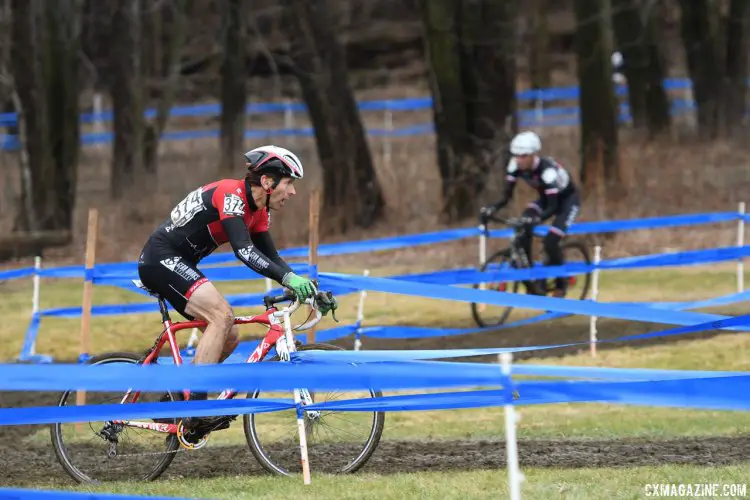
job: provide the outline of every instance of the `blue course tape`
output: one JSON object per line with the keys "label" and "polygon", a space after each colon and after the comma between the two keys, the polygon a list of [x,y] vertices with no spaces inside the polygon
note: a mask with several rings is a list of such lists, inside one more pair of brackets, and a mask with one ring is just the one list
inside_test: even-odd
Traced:
{"label": "blue course tape", "polygon": [[182,497],[139,496],[131,495],[103,493],[85,492],[52,491],[24,489],[0,488],[0,500],[129,500],[133,499],[140,500],[177,500]]}
{"label": "blue course tape", "polygon": [[25,361],[32,355],[34,343],[37,337],[40,325],[41,317],[39,313],[34,313],[27,328],[21,353],[18,360]]}
{"label": "blue course tape", "polygon": [[177,401],[166,404],[155,403],[121,404],[94,404],[83,406],[72,406],[56,407],[40,412],[38,407],[9,408],[0,410],[0,425],[25,425],[42,424],[58,422],[62,423],[88,421],[104,421],[116,415],[120,418],[131,419],[174,417],[184,416],[186,411],[191,415],[200,416],[210,416],[220,414],[232,414],[263,413],[286,410],[295,407],[293,399],[246,399],[197,401]]}
{"label": "blue course tape", "polygon": [[[413,111],[432,108],[432,96],[423,96],[408,98],[381,100],[360,101],[356,104],[361,111],[380,111],[384,110],[405,111]],[[579,99],[579,87],[575,86],[540,89],[529,89],[517,92],[517,99],[535,101],[574,100]],[[246,105],[245,112],[249,114],[280,113],[288,110],[299,112],[307,111],[306,105],[301,102],[291,102],[289,103],[250,103]],[[214,116],[221,113],[221,107],[219,103],[179,106],[170,109],[170,117],[199,116]],[[82,123],[93,123],[99,121],[107,122],[113,120],[113,111],[108,110],[98,113],[84,113],[79,116]],[[665,90],[681,90],[691,88],[691,81],[686,78],[669,78],[662,80]],[[11,126],[16,124],[17,116],[15,112],[0,113],[0,126]],[[616,95],[622,96],[627,94],[627,88],[619,84],[615,89]],[[156,116],[156,109],[150,108],[144,112],[144,116],[148,118]],[[542,108],[545,113],[554,108]]]}
{"label": "blue course tape", "polygon": [[436,328],[412,326],[378,326],[364,327],[360,330],[361,335],[369,338],[390,339],[404,339],[427,338],[454,336],[495,331],[527,325],[567,316],[569,314],[553,312],[497,326],[477,328]]}
{"label": "blue course tape", "polygon": [[26,268],[16,269],[5,271],[0,271],[0,281],[16,279],[24,278],[33,275],[35,271],[33,267]]}
{"label": "blue course tape", "polygon": [[[739,375],[730,377],[678,378],[665,380],[629,381],[522,381],[515,383],[508,377],[499,382],[505,383],[503,390],[487,390],[460,392],[402,395],[319,402],[306,407],[310,410],[347,411],[399,411],[450,410],[504,405],[545,404],[565,402],[592,402],[722,410],[750,410],[750,375]],[[105,404],[99,405],[0,409],[0,425],[38,424],[60,422],[101,421],[114,418],[159,418],[180,416],[188,413],[198,416],[268,412],[302,408],[290,399],[240,399],[242,400],[157,403],[143,403],[135,405]],[[519,390],[520,398],[514,402],[509,390],[512,386]]]}
{"label": "blue course tape", "polygon": [[714,410],[750,410],[750,376],[740,376],[621,382],[599,381],[527,382],[522,380],[515,384],[522,398],[513,404],[542,404],[566,402],[590,402]]}
{"label": "blue course tape", "polygon": [[[495,355],[507,352],[527,352],[590,345],[587,341],[560,344],[499,348],[467,349],[435,350],[396,350],[340,351],[317,351],[311,352],[301,351],[293,354],[293,358],[301,361],[357,362],[402,361],[432,359],[443,359]],[[750,315],[745,315],[721,320],[708,322],[653,332],[596,341],[595,344],[600,344],[641,340],[695,333],[711,330],[730,329],[739,326],[750,325]]]}
{"label": "blue course tape", "polygon": [[[385,238],[319,245],[319,255],[324,256],[381,251],[414,246],[441,243],[479,236],[480,232],[479,228],[469,227]],[[580,222],[570,228],[570,234],[580,234],[656,228],[715,223],[738,220],[740,216],[737,212],[721,212],[719,213],[693,214],[627,220]],[[130,279],[137,279],[137,262],[132,262],[99,264],[95,267],[94,276],[95,281],[102,282]],[[39,276],[47,278],[69,278],[86,276],[84,266],[66,266],[39,270]],[[220,252],[210,255],[201,262],[205,266],[237,262],[235,255],[231,252]],[[211,270],[207,273],[216,273],[217,280],[224,276],[230,276],[240,279],[260,278],[260,276],[243,267],[244,271],[227,271]],[[0,272],[0,280],[34,275],[33,267]],[[303,258],[308,256],[308,247],[296,247],[280,251],[280,256],[287,258]],[[489,236],[507,238],[513,234],[510,229],[491,230]],[[306,263],[292,263],[295,272],[307,272]],[[541,236],[548,231],[548,226],[538,226],[537,231]],[[215,268],[203,267],[207,270]]]}
{"label": "blue course tape", "polygon": [[203,365],[187,364],[180,367],[161,365],[146,366],[121,363],[101,365],[50,364],[44,365],[0,364],[0,390],[29,391],[101,390],[116,391],[133,388],[145,391],[179,390],[187,388],[196,391],[221,391],[229,386],[241,392],[259,389],[267,391],[288,390],[303,387],[319,390],[330,389],[337,390],[437,388],[502,385],[503,376],[497,366],[466,363],[434,362],[417,362],[353,363],[255,363]]}
{"label": "blue course tape", "polygon": [[726,316],[699,313],[679,312],[664,310],[659,310],[644,306],[634,306],[593,302],[558,298],[505,293],[459,287],[435,285],[383,278],[364,277],[334,273],[320,273],[320,280],[322,288],[333,287],[349,287],[358,289],[464,302],[482,303],[501,306],[507,306],[563,313],[670,324],[691,325],[707,321],[724,320]]}

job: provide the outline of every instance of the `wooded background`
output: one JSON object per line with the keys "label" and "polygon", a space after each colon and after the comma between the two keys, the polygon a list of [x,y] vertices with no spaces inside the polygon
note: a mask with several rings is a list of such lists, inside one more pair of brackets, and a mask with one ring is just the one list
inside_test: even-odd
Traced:
{"label": "wooded background", "polygon": [[[609,208],[639,205],[644,184],[633,177],[671,175],[654,163],[641,170],[631,163],[645,163],[626,150],[672,150],[674,154],[647,158],[646,162],[674,163],[675,151],[721,144],[733,152],[746,151],[747,27],[749,0],[329,0],[0,0],[0,101],[5,112],[17,112],[20,119],[4,131],[21,139],[19,150],[0,153],[3,234],[0,238],[0,258],[33,253],[48,245],[68,245],[77,237],[76,212],[92,204],[112,206],[110,223],[124,227],[135,219],[147,228],[136,234],[145,236],[189,189],[211,179],[242,176],[242,152],[260,144],[242,138],[249,119],[244,110],[247,102],[301,100],[306,104],[315,142],[304,146],[286,137],[260,141],[301,149],[303,162],[319,169],[305,186],[323,187],[323,234],[345,235],[408,218],[420,219],[423,226],[473,222],[479,206],[498,193],[510,138],[518,131],[516,91],[565,84],[580,85],[580,125],[573,134],[543,131],[544,153],[560,157],[583,186],[584,200],[599,207],[592,217],[620,213]],[[383,171],[356,100],[363,96],[404,97],[432,95],[435,137],[393,156],[391,171]],[[175,105],[220,102],[220,138],[178,151],[159,142],[163,132],[180,121],[169,115]],[[89,111],[97,94],[113,113],[111,143],[91,153],[82,148],[80,114]],[[670,115],[670,100],[662,83],[667,76],[690,77],[696,110],[690,127]],[[631,123],[619,124],[611,55],[617,49],[623,56]],[[82,197],[81,185],[95,178],[106,178],[106,186],[97,185],[98,197]],[[744,186],[746,166],[734,164],[729,186]],[[679,166],[694,172],[706,169],[705,161],[691,155],[696,164]],[[705,185],[700,193],[715,198],[722,188]],[[304,224],[298,224],[288,241],[304,238]],[[145,108],[156,108],[153,117],[144,117]],[[294,216],[305,213],[302,202]]]}

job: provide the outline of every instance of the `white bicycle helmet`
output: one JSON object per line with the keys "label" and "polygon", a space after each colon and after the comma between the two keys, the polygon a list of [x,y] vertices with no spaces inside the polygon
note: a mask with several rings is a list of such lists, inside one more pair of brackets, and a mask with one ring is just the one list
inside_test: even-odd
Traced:
{"label": "white bicycle helmet", "polygon": [[540,139],[536,133],[529,131],[525,131],[516,135],[512,140],[510,146],[510,152],[514,155],[531,155],[539,153],[542,147]]}
{"label": "white bicycle helmet", "polygon": [[266,145],[254,149],[243,154],[248,164],[248,170],[256,172],[260,174],[271,173],[276,173],[282,177],[290,177],[296,179],[303,179],[303,170],[302,163],[296,155],[287,149],[272,145]]}

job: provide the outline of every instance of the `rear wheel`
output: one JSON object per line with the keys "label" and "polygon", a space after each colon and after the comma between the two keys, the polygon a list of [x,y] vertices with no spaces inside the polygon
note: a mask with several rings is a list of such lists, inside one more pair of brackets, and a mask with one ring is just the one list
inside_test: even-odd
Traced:
{"label": "rear wheel", "polygon": [[[50,425],[52,445],[58,460],[68,474],[75,480],[82,483],[95,483],[118,480],[153,480],[160,476],[172,461],[179,446],[176,435],[114,424],[110,421],[97,422],[57,423]],[[143,356],[131,353],[109,353],[90,358],[85,364],[99,365],[116,363],[139,364]],[[124,397],[124,392],[113,392],[107,393],[86,391],[86,405],[107,404],[120,404]],[[65,391],[60,397],[58,406],[76,406],[76,391]],[[157,402],[165,393],[141,392],[138,402]],[[166,393],[168,401],[175,401],[177,394]],[[171,419],[161,419],[158,421],[178,423]]]}
{"label": "rear wheel", "polygon": [[[568,241],[563,243],[560,247],[564,257],[564,262],[567,264],[579,263],[589,265],[591,262],[586,246],[582,243],[577,241]],[[582,274],[567,277],[567,287],[565,297],[585,300],[589,291],[591,276],[591,272],[587,272]],[[549,278],[547,281],[547,291],[552,291],[555,287],[555,278]]]}
{"label": "rear wheel", "polygon": [[[473,317],[478,326],[483,327],[495,326],[503,324],[507,319],[513,308],[510,306],[500,306],[482,303],[472,303],[471,306]],[[484,272],[501,271],[512,268],[511,262],[510,249],[505,249],[494,254],[481,266],[480,271]],[[523,283],[515,281],[500,281],[481,284],[474,284],[473,288],[477,289],[480,288],[493,291],[518,293],[519,286]]]}
{"label": "rear wheel", "polygon": [[[367,462],[377,447],[384,428],[384,412],[322,410],[305,412],[305,424],[309,462],[316,471],[327,473],[349,473],[357,471]],[[301,472],[298,429],[296,410],[292,410],[244,415],[243,424],[248,445],[255,458],[268,471],[275,474],[287,475]],[[381,398],[382,392],[374,390],[353,391],[309,392],[315,403],[345,399]],[[327,350],[345,350],[340,347],[327,344],[308,344],[297,347],[299,351]],[[264,392],[262,398],[290,398],[291,394],[287,392]],[[261,391],[256,391],[247,398],[261,398]],[[275,356],[268,361],[279,361],[279,357]]]}

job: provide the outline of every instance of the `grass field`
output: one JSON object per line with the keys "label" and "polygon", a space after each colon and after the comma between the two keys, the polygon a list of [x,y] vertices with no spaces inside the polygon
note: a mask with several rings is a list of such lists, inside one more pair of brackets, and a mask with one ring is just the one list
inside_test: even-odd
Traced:
{"label": "grass field", "polygon": [[[750,463],[738,459],[727,464],[711,456],[688,463],[671,463],[669,456],[653,456],[657,463],[645,467],[638,462],[609,464],[584,461],[584,467],[573,466],[574,456],[542,466],[524,465],[525,452],[535,444],[552,439],[564,454],[567,444],[600,443],[602,447],[630,446],[633,439],[656,443],[688,438],[724,437],[730,440],[743,440],[748,434],[750,413],[684,410],[679,409],[592,404],[557,404],[518,407],[521,417],[518,428],[525,498],[646,498],[645,485],[653,483],[748,483]],[[205,478],[198,470],[184,477],[168,475],[153,483],[111,483],[97,488],[74,486],[53,462],[53,473],[35,482],[33,487],[153,495],[218,498],[320,498],[507,498],[507,474],[502,464],[477,458],[472,471],[453,467],[444,453],[435,452],[435,466],[403,467],[389,473],[365,471],[353,476],[337,477],[313,474],[313,486],[304,487],[299,477],[281,478],[258,474],[213,471]],[[586,352],[524,362],[586,366],[722,370],[747,370],[748,343],[744,334],[726,333],[714,336],[692,336],[666,344],[627,346],[601,350],[595,359]],[[602,273],[600,299],[604,301],[628,301],[693,300],[733,293],[735,284],[733,264],[706,267]],[[388,413],[382,442],[418,442],[423,443],[497,441],[500,449],[503,445],[503,409],[487,409]],[[472,326],[468,305],[442,301],[369,293],[366,305],[367,324],[412,324],[455,327]],[[159,326],[157,315],[93,318],[93,352],[108,350],[141,350],[151,344]],[[1,284],[4,299],[0,305],[6,328],[0,334],[0,358],[11,359],[17,355],[28,318],[31,293],[30,284],[20,281]],[[37,350],[66,360],[77,357],[79,320],[44,319]],[[76,280],[44,281],[41,298],[43,308],[80,304],[81,283]],[[545,334],[556,328],[577,341],[588,337],[588,318],[570,318],[551,326],[525,326],[530,344],[545,344]],[[213,435],[208,448],[236,453],[245,445],[241,427],[236,422],[231,429]],[[110,287],[96,287],[95,303],[141,302],[148,299]],[[357,297],[343,297],[340,318],[344,324],[354,320]],[[220,290],[229,293],[260,290],[240,283],[219,283]],[[24,438],[27,444],[49,445],[46,428]],[[711,310],[725,314],[744,314],[743,304]],[[0,485],[24,484],[12,480],[13,470],[0,480]],[[386,275],[405,270],[395,268],[381,270],[375,275]],[[600,330],[622,327],[602,320]],[[252,461],[251,455],[237,455],[237,461]],[[747,493],[735,490],[733,498],[744,498]],[[494,340],[496,345],[504,345],[501,332]],[[336,271],[359,273],[357,268]],[[606,332],[612,336],[630,331]],[[443,347],[453,347],[448,339]],[[518,311],[516,317],[530,312]]]}

